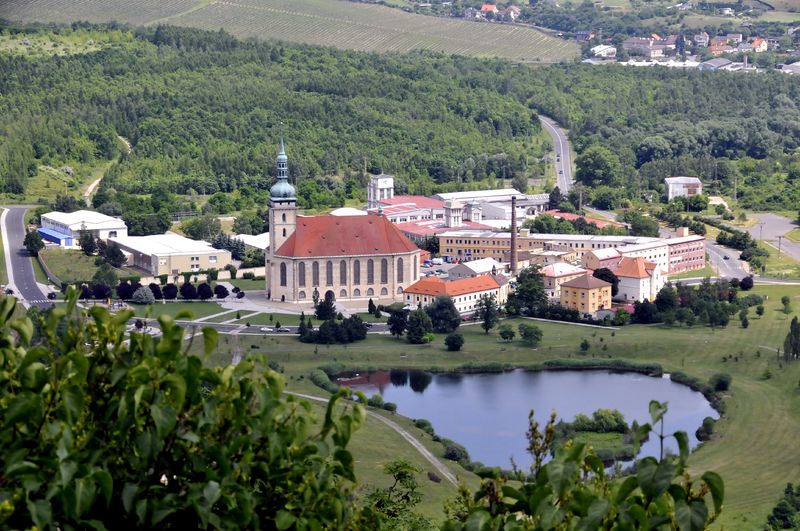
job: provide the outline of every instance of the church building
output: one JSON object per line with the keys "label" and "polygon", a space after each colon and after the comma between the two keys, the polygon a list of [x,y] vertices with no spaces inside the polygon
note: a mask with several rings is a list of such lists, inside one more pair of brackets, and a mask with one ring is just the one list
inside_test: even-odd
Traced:
{"label": "church building", "polygon": [[277,160],[277,181],[270,189],[269,217],[270,243],[266,258],[267,295],[270,300],[297,303],[311,303],[316,295],[321,300],[330,291],[338,301],[373,300],[384,303],[404,300],[403,291],[419,279],[420,249],[379,211],[375,215],[343,216],[298,216],[295,189],[288,181],[288,161],[282,139]]}

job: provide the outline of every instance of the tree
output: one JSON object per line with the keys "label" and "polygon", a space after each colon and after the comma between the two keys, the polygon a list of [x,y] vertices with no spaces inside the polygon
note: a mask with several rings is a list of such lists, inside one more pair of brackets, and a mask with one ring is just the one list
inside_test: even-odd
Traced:
{"label": "tree", "polygon": [[28,251],[31,256],[37,256],[40,251],[45,248],[44,242],[41,236],[38,231],[32,231],[27,233],[25,237],[23,242],[25,247]]}
{"label": "tree", "polygon": [[103,300],[110,298],[112,294],[111,286],[105,284],[99,283],[94,283],[92,286],[92,296],[94,299]]}
{"label": "tree", "polygon": [[499,327],[498,332],[499,335],[504,341],[509,342],[513,340],[516,334],[514,330],[509,324],[504,324]]}
{"label": "tree", "polygon": [[[0,432],[0,447],[7,466],[16,473],[4,475],[0,495],[4,502],[4,526],[14,529],[179,528],[258,529],[267,523],[281,527],[349,529],[383,527],[363,520],[376,518],[356,507],[354,460],[347,448],[351,434],[361,426],[366,415],[360,402],[344,400],[344,391],[332,395],[318,429],[308,429],[314,422],[308,401],[284,393],[285,380],[260,356],[248,356],[223,376],[204,366],[203,357],[188,353],[184,331],[166,316],[160,319],[163,341],[119,340],[125,333],[126,319],[117,319],[102,307],[93,307],[86,317],[74,304],[76,291],[70,290],[71,305],[61,307],[62,319],[38,319],[48,346],[31,348],[28,334],[11,333],[9,324],[15,301],[9,297],[0,303],[0,344],[4,344],[3,367],[10,383],[3,383],[2,409],[19,413],[4,416],[5,429]],[[206,357],[216,349],[217,333],[206,328],[203,332]],[[32,328],[30,318],[21,317],[12,324],[19,331]],[[230,452],[232,440],[237,440],[237,453]]]}
{"label": "tree", "polygon": [[134,291],[133,287],[126,281],[122,281],[116,286],[117,297],[123,300],[127,300],[131,299],[132,295],[133,295]]}
{"label": "tree", "polygon": [[229,291],[224,285],[220,284],[216,284],[214,288],[214,295],[219,299],[223,299],[229,296]]}
{"label": "tree", "polygon": [[756,308],[756,312],[759,317],[763,316],[765,312],[765,308],[763,304],[759,304]]}
{"label": "tree", "polygon": [[124,254],[119,247],[115,242],[110,242],[106,247],[104,258],[115,268],[120,268],[127,260]]}
{"label": "tree", "polygon": [[221,223],[215,216],[208,215],[204,215],[199,217],[189,219],[181,223],[181,229],[190,239],[209,241],[222,232]]}
{"label": "tree", "polygon": [[541,309],[547,307],[548,301],[544,288],[543,278],[540,272],[540,266],[536,265],[524,269],[517,274],[517,287],[516,291],[510,294],[506,305],[506,309],[509,314],[516,315],[522,313],[526,315],[532,315]]}
{"label": "tree", "polygon": [[663,313],[677,310],[679,303],[675,289],[669,286],[664,286],[658,293],[655,300],[655,304],[659,312]]}
{"label": "tree", "polygon": [[555,186],[550,193],[549,196],[548,209],[555,209],[559,207],[559,206],[565,199],[559,187]]}
{"label": "tree", "polygon": [[111,265],[107,263],[102,263],[91,279],[93,283],[104,284],[108,286],[113,286],[117,285],[118,281],[117,273]]}
{"label": "tree", "polygon": [[[423,471],[403,458],[399,458],[384,464],[384,473],[392,477],[392,484],[388,487],[375,489],[367,495],[366,500],[368,505],[379,513],[388,523],[388,529],[426,529],[435,527],[434,523],[428,519],[414,512],[413,508],[422,500],[415,475]],[[380,408],[384,401],[380,395],[375,395],[369,399],[369,404]]]}
{"label": "tree", "polygon": [[149,283],[148,287],[152,293],[154,298],[154,300],[160,300],[164,299],[162,290],[159,284],[157,283]]}
{"label": "tree", "polygon": [[749,275],[741,279],[739,285],[741,290],[744,291],[748,291],[753,288],[754,284],[753,276]]}
{"label": "tree", "polygon": [[414,344],[420,344],[425,343],[428,338],[427,335],[432,332],[432,325],[431,320],[427,313],[421,307],[409,313],[406,337],[408,342]]}
{"label": "tree", "polygon": [[332,292],[328,291],[325,295],[323,301],[318,304],[315,310],[315,316],[318,320],[325,321],[335,318],[336,314],[334,299]]}
{"label": "tree", "polygon": [[521,172],[514,174],[512,180],[512,188],[517,190],[526,195],[528,188],[528,178]]}
{"label": "tree", "polygon": [[368,312],[370,315],[374,315],[377,309],[376,306],[373,301],[370,297],[368,304]]}
{"label": "tree", "polygon": [[603,280],[611,284],[611,294],[613,298],[617,295],[619,288],[619,278],[610,269],[606,268],[597,268],[593,273],[593,277]]}
{"label": "tree", "polygon": [[791,299],[789,296],[785,295],[781,297],[781,303],[783,306],[783,313],[788,315],[792,311],[791,304]]}
{"label": "tree", "polygon": [[539,344],[543,337],[543,332],[538,326],[521,322],[518,327],[521,340],[527,345],[531,347],[535,347]]}
{"label": "tree", "polygon": [[86,230],[81,230],[79,237],[79,245],[81,249],[87,256],[91,256],[95,253],[97,248],[96,243],[94,238],[90,232]]}
{"label": "tree", "polygon": [[590,348],[591,346],[589,341],[585,338],[583,338],[580,344],[580,349],[582,353],[586,353]]}
{"label": "tree", "polygon": [[434,331],[438,333],[450,333],[457,329],[461,322],[461,317],[451,298],[447,296],[439,296],[429,305],[425,309],[431,320]]}
{"label": "tree", "polygon": [[175,300],[178,294],[178,290],[177,286],[173,283],[169,283],[164,286],[162,292],[165,300]]}
{"label": "tree", "polygon": [[656,323],[660,321],[660,318],[657,306],[645,299],[644,301],[640,302],[638,301],[634,302],[634,312],[632,318],[633,322],[641,324],[645,324]]}
{"label": "tree", "polygon": [[459,351],[462,347],[464,343],[464,339],[462,335],[454,332],[447,335],[445,339],[445,344],[448,351]]}
{"label": "tree", "polygon": [[207,282],[202,282],[204,283],[199,284],[197,288],[197,294],[199,299],[205,301],[213,297],[214,293],[211,287]]}
{"label": "tree", "polygon": [[399,339],[401,335],[405,332],[408,326],[408,313],[404,310],[395,310],[390,312],[387,322],[388,327],[391,334]]}
{"label": "tree", "polygon": [[598,184],[602,184],[611,186],[616,184],[622,179],[622,166],[619,157],[609,149],[603,146],[595,144],[585,149],[576,157],[576,171],[575,175],[576,179],[590,186]]}
{"label": "tree", "polygon": [[131,301],[136,304],[140,304],[145,305],[153,304],[155,300],[154,296],[151,290],[147,287],[141,286],[134,292],[131,298]]}
{"label": "tree", "polygon": [[798,323],[798,319],[795,315],[790,324],[790,328],[784,341],[783,347],[784,351],[784,355],[787,360],[794,360],[800,358],[800,323]]}
{"label": "tree", "polygon": [[192,283],[188,283],[188,282],[181,285],[180,290],[181,297],[186,300],[193,300],[197,298],[197,289]]}
{"label": "tree", "polygon": [[481,326],[484,330],[487,335],[490,330],[496,326],[499,320],[499,310],[494,295],[484,294],[478,301],[475,306],[475,318],[481,321]]}

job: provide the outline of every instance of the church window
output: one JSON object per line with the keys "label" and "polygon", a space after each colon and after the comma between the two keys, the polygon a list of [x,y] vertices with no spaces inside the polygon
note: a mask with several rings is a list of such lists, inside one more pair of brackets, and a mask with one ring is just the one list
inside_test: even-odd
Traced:
{"label": "church window", "polygon": [[347,266],[346,261],[342,260],[343,261],[340,261],[339,269],[340,277],[340,284],[344,285],[347,284]]}
{"label": "church window", "polygon": [[353,293],[354,298],[355,297],[359,297],[361,296],[361,292],[360,289],[356,288]]}
{"label": "church window", "polygon": [[370,287],[367,291],[367,296],[373,296],[374,294],[374,290],[371,288]]}
{"label": "church window", "polygon": [[397,261],[397,280],[398,282],[402,282],[404,281],[404,277],[403,260],[402,258],[398,258]]}
{"label": "church window", "polygon": [[306,294],[305,291],[300,291],[298,294],[298,298],[301,300],[303,300],[306,298]]}
{"label": "church window", "polygon": [[385,296],[388,295],[388,291],[385,287],[381,289],[381,296]]}
{"label": "church window", "polygon": [[286,230],[284,227],[282,230],[282,234],[285,238],[286,234]]}
{"label": "church window", "polygon": [[353,280],[354,284],[360,284],[360,260],[355,260],[353,264]]}
{"label": "church window", "polygon": [[331,261],[327,261],[326,264],[326,285],[328,286],[332,286],[333,284],[333,265]]}
{"label": "church window", "polygon": [[340,292],[339,296],[343,298],[346,297],[347,297],[347,293],[345,289],[341,289]]}
{"label": "church window", "polygon": [[372,259],[368,259],[367,266],[367,283],[369,284],[373,284],[374,282],[374,263]]}
{"label": "church window", "polygon": [[384,259],[381,260],[381,283],[385,285],[388,281],[388,260],[384,258]]}
{"label": "church window", "polygon": [[320,278],[319,273],[319,264],[316,260],[312,264],[312,283],[314,286],[318,286],[320,282],[319,281]]}
{"label": "church window", "polygon": [[287,273],[286,264],[281,262],[280,267],[280,285],[285,287],[287,284]]}
{"label": "church window", "polygon": [[286,222],[286,215],[284,212],[282,215],[282,222]]}
{"label": "church window", "polygon": [[298,286],[303,287],[305,287],[306,283],[305,276],[306,278],[306,269],[305,264],[304,262],[300,262],[298,266]]}

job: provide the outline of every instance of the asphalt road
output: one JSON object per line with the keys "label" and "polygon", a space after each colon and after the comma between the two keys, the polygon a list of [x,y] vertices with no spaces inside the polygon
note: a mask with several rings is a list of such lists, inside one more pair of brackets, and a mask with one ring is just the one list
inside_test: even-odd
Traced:
{"label": "asphalt road", "polygon": [[799,226],[796,222],[788,218],[774,214],[768,214],[765,213],[752,215],[760,220],[758,223],[748,229],[749,233],[756,239],[762,239],[771,243],[777,248],[780,243],[780,250],[796,260],[800,260],[800,243],[796,243],[786,238],[782,238],[779,243],[779,237]]}
{"label": "asphalt road", "polygon": [[25,300],[28,304],[43,307],[49,307],[51,303],[47,299],[45,294],[41,291],[36,282],[32,260],[24,245],[25,230],[24,216],[29,207],[10,206],[12,207],[2,207],[8,210],[2,230],[7,235],[8,243],[7,253],[10,261],[10,266],[8,271],[9,285],[17,297]]}
{"label": "asphalt road", "polygon": [[555,166],[557,178],[557,185],[562,193],[566,196],[573,184],[573,170],[572,166],[570,144],[566,132],[561,128],[557,122],[545,116],[540,115],[540,119],[546,130],[551,136],[556,153],[556,157]]}

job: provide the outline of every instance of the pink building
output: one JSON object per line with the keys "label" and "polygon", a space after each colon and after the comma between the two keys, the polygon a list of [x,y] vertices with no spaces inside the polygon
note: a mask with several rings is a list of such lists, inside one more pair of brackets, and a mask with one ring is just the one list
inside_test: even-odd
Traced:
{"label": "pink building", "polygon": [[695,235],[678,237],[665,240],[668,246],[669,256],[669,274],[678,274],[687,271],[702,269],[705,265],[706,249],[706,241],[703,236]]}
{"label": "pink building", "polygon": [[585,253],[580,260],[583,267],[592,270],[603,268],[613,269],[620,260],[621,254],[617,248],[606,248],[604,249],[594,249]]}

